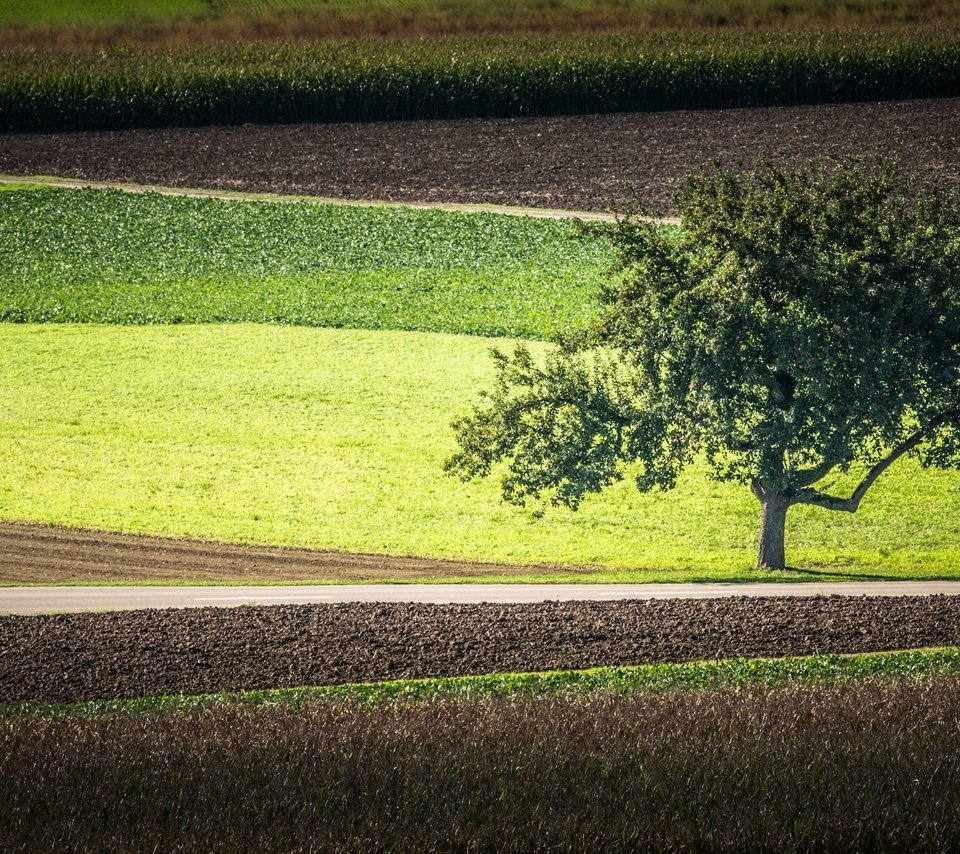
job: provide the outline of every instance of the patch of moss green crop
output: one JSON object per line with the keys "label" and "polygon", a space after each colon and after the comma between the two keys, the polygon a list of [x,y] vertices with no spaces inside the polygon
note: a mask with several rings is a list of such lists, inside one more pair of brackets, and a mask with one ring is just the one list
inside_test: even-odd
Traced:
{"label": "patch of moss green crop", "polygon": [[0,193],[5,192],[33,191],[45,189],[50,189],[42,183],[36,183],[12,181],[0,181]]}
{"label": "patch of moss green crop", "polygon": [[8,192],[0,196],[0,321],[23,323],[70,322],[153,324],[245,322],[371,329],[400,329],[543,339],[583,322],[593,310],[592,297],[610,260],[610,249],[598,238],[575,239],[571,222],[481,213],[190,198],[106,190],[50,190],[46,192]]}
{"label": "patch of moss green crop", "polygon": [[476,699],[525,695],[540,696],[555,693],[573,693],[695,690],[727,686],[773,685],[791,682],[810,685],[843,679],[889,678],[960,673],[960,648],[951,647],[846,656],[828,655],[782,658],[743,658],[532,673],[511,673],[443,678],[390,680],[385,682],[231,692],[196,695],[164,695],[118,700],[100,700],[66,704],[36,703],[7,704],[0,706],[0,716],[23,715],[51,716],[70,714],[89,716],[125,713],[163,713],[225,705],[249,708],[282,703],[295,706],[317,702],[346,702],[367,705],[422,702],[457,697]]}

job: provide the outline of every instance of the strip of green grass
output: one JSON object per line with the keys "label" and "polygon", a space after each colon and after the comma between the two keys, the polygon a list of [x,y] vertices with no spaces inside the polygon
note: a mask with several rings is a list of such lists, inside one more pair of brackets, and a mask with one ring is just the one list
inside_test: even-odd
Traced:
{"label": "strip of green grass", "polygon": [[598,239],[576,240],[571,222],[480,213],[474,214],[425,210],[222,200],[96,190],[54,190],[5,193],[0,198],[0,321],[121,323],[270,322],[315,326],[414,330],[546,338],[571,325],[579,325],[591,312],[592,296],[609,261],[609,249]]}
{"label": "strip of green grass", "polygon": [[[230,325],[133,327],[0,324],[0,518],[131,532],[391,554],[413,554],[527,564],[544,563],[597,567],[573,578],[614,581],[771,578],[753,569],[759,509],[748,489],[710,481],[703,467],[691,467],[672,493],[640,495],[629,482],[615,486],[574,512],[557,509],[540,520],[499,501],[498,486],[490,481],[465,484],[442,475],[441,463],[456,447],[449,421],[468,410],[492,379],[489,339],[433,334],[312,329],[266,325]],[[910,460],[900,460],[877,482],[857,514],[834,514],[817,508],[793,507],[788,518],[787,543],[790,564],[841,577],[956,577],[960,568],[960,472],[922,471]],[[859,473],[851,471],[835,488],[847,489]]]}
{"label": "strip of green grass", "polygon": [[111,22],[134,18],[159,20],[182,16],[215,18],[238,13],[257,19],[269,18],[281,11],[310,12],[333,18],[346,17],[357,24],[377,22],[381,33],[392,21],[396,29],[410,18],[427,18],[426,27],[435,19],[459,18],[468,30],[494,30],[526,20],[527,27],[553,17],[559,28],[567,29],[579,23],[589,29],[610,25],[641,26],[724,26],[844,23],[851,24],[911,23],[957,17],[955,7],[943,0],[901,0],[893,5],[887,0],[857,0],[841,4],[819,0],[704,0],[679,5],[675,0],[633,0],[629,5],[617,0],[268,0],[219,0],[215,3],[203,0],[18,0],[0,5],[0,22]]}
{"label": "strip of green grass", "polygon": [[398,702],[424,702],[455,697],[481,698],[568,693],[662,691],[792,683],[814,684],[846,679],[960,674],[960,648],[950,647],[847,656],[818,655],[777,659],[747,658],[595,668],[583,670],[496,674],[446,678],[406,679],[372,683],[319,686],[196,695],[163,695],[129,699],[91,701],[66,704],[34,703],[5,704],[0,707],[0,716],[24,715],[51,716],[74,714],[89,716],[123,713],[166,713],[228,704],[249,707],[283,703],[294,706],[321,701],[346,701],[370,706]]}
{"label": "strip of green grass", "polygon": [[41,183],[36,183],[12,181],[0,181],[0,192],[14,192],[40,190],[47,188]]}
{"label": "strip of green grass", "polygon": [[15,0],[0,4],[0,24],[13,22],[42,24],[57,23],[69,23],[108,22],[136,19],[160,19],[187,16],[193,17],[210,16],[212,6],[204,0]]}

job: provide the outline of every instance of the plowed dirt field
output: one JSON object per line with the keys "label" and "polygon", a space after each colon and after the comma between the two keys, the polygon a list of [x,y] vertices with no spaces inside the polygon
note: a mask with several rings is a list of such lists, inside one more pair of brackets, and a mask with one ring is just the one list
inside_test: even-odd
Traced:
{"label": "plowed dirt field", "polygon": [[802,598],[541,603],[504,605],[352,604],[163,610],[0,618],[0,703],[33,700],[66,701],[182,692],[190,694],[229,690],[371,681],[396,678],[545,670],[664,661],[821,653],[863,652],[960,643],[960,597]]}
{"label": "plowed dirt field", "polygon": [[412,557],[397,557],[290,548],[233,545],[214,542],[176,539],[0,522],[0,584],[108,584],[131,580],[152,584],[280,583],[291,582],[309,583],[326,582],[348,583],[393,580],[431,579],[455,581],[464,577],[503,576],[526,574],[566,576],[577,569],[551,566],[518,566]]}
{"label": "plowed dirt field", "polygon": [[59,176],[89,180],[394,201],[483,203],[592,211],[620,208],[635,196],[661,214],[673,213],[669,198],[687,173],[714,159],[749,164],[762,157],[795,164],[811,159],[821,161],[853,155],[879,155],[898,160],[904,169],[946,186],[960,186],[960,99],[929,100],[755,109],[597,115],[545,118],[388,123],[186,128],[56,134],[0,135],[0,173]]}

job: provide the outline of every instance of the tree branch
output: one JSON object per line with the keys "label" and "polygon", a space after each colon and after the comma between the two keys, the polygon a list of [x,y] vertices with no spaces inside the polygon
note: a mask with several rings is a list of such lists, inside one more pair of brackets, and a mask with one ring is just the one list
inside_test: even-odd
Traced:
{"label": "tree branch", "polygon": [[827,475],[831,470],[844,461],[843,459],[828,459],[818,466],[811,469],[797,471],[792,478],[794,485],[802,490],[812,485]]}
{"label": "tree branch", "polygon": [[[881,474],[896,460],[916,447],[938,426],[945,420],[942,416],[920,429],[893,449],[890,453],[871,468],[849,498],[845,499],[821,493],[816,490],[807,488],[799,491],[795,499],[796,503],[804,503],[823,507],[827,509],[854,513],[857,509],[864,495]],[[824,464],[814,471],[824,468]]]}

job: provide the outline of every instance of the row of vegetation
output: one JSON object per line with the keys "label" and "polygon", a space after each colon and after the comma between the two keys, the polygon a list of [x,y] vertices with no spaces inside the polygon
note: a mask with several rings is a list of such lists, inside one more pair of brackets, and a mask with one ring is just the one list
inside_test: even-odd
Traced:
{"label": "row of vegetation", "polygon": [[66,704],[31,702],[0,705],[1,716],[90,716],[163,713],[205,710],[227,705],[253,709],[260,706],[283,704],[293,708],[324,701],[370,706],[458,699],[508,699],[520,696],[579,695],[601,692],[627,695],[639,692],[665,692],[680,689],[712,689],[791,684],[813,686],[844,680],[913,677],[960,676],[960,648],[946,647],[851,655],[816,655],[780,658],[731,658],[712,660],[522,673],[505,673],[272,689],[196,695],[174,694],[110,700],[92,700]]}
{"label": "row of vegetation", "polygon": [[11,850],[358,850],[891,850],[954,851],[960,844],[960,819],[955,796],[960,780],[960,680],[954,675],[902,678],[634,693],[599,692],[367,705],[354,703],[264,704],[251,709],[232,704],[147,715],[13,716],[0,721],[6,794],[0,807],[3,842]]}
{"label": "row of vegetation", "polygon": [[514,116],[734,107],[960,95],[960,42],[954,33],[906,33],[658,34],[647,36],[492,37],[472,39],[265,45],[224,45],[192,49],[150,50],[118,49],[88,55],[17,49],[0,52],[0,131],[42,131],[125,128],[142,126]]}
{"label": "row of vegetation", "polygon": [[113,191],[44,189],[0,193],[0,322],[194,323],[199,322],[271,322],[313,326],[415,330],[543,339],[585,320],[604,271],[612,259],[609,247],[598,237],[577,238],[570,222],[478,213],[474,214],[409,209],[215,200]]}

